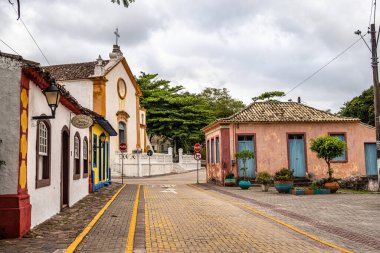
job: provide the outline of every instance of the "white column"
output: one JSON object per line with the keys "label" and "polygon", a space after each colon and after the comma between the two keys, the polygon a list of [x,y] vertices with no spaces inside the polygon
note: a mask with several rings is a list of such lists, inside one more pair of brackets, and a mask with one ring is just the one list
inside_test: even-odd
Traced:
{"label": "white column", "polygon": [[179,160],[180,165],[183,161],[183,150],[181,147],[179,150],[178,148]]}

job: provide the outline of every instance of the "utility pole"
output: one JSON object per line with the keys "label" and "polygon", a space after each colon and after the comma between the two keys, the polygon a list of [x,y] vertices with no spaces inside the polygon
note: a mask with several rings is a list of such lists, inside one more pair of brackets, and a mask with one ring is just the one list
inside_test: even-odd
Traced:
{"label": "utility pole", "polygon": [[380,185],[380,123],[379,119],[380,113],[380,90],[379,86],[378,65],[377,47],[376,34],[376,29],[375,24],[371,24],[370,31],[371,36],[372,58],[373,79],[374,93],[374,100],[375,118],[376,136],[377,158],[377,167],[378,181]]}

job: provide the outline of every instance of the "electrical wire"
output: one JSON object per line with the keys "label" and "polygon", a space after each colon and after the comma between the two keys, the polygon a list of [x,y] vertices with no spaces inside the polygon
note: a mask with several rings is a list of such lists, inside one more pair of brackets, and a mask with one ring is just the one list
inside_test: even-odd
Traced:
{"label": "electrical wire", "polygon": [[[309,80],[321,71],[330,64],[341,56],[345,53],[360,41],[363,38],[359,38],[359,39],[355,41],[349,46],[344,50],[320,68],[314,72],[306,78],[297,84],[285,94],[284,98],[290,93],[297,88],[303,84],[307,81]],[[364,37],[368,34],[366,34],[362,37]]]}
{"label": "electrical wire", "polygon": [[0,38],[0,41],[12,51],[16,54],[20,56],[20,54],[13,49],[13,48]]}
{"label": "electrical wire", "polygon": [[[42,55],[49,66],[51,65],[47,58],[40,47],[32,34],[26,25],[21,17],[19,18],[21,19],[19,19],[22,23],[24,27],[30,36],[37,47]],[[13,5],[12,6],[13,8],[16,13],[17,13],[17,11]]]}

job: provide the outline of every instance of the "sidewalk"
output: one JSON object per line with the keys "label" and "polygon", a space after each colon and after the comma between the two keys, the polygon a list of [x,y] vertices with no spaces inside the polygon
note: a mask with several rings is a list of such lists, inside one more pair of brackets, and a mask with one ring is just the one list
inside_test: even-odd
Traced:
{"label": "sidewalk", "polygon": [[111,252],[115,253],[120,252],[125,252],[130,224],[133,211],[133,206],[135,201],[138,185],[127,185],[120,193],[90,231],[77,248],[75,252],[85,252],[98,253]]}
{"label": "sidewalk", "polygon": [[34,253],[52,253],[59,249],[61,250],[66,248],[93,218],[98,212],[117,191],[121,186],[121,184],[113,183],[107,187],[101,188],[96,192],[88,195],[73,206],[54,216],[52,218],[37,226],[23,238],[19,239],[6,239],[0,240],[0,252],[15,253],[27,252]]}
{"label": "sidewalk", "polygon": [[311,195],[297,196],[289,194],[278,194],[276,190],[272,187],[269,192],[261,192],[261,188],[253,187],[248,190],[242,190],[238,187],[222,187],[211,184],[201,184],[202,188],[225,195],[229,198],[245,203],[262,212],[273,217],[284,221],[311,234],[356,252],[380,252],[380,240],[378,236],[380,233],[380,194],[343,194]]}

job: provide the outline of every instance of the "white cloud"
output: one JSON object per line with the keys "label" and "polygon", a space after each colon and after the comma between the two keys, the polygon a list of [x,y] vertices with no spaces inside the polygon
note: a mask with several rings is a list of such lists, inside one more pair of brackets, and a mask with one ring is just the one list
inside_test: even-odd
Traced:
{"label": "white cloud", "polygon": [[[196,92],[207,86],[228,88],[233,96],[249,103],[251,98],[269,90],[288,90],[322,66],[358,38],[352,33],[359,28],[365,33],[368,25],[371,0],[364,1],[346,0],[321,0],[317,1],[291,0],[276,1],[242,0],[231,1],[227,0],[170,0],[160,1],[138,0],[128,8],[116,5],[107,0],[85,1],[33,0],[22,0],[22,17],[53,64],[95,60],[99,53],[106,59],[114,41],[113,31],[117,25],[121,34],[120,45],[136,76],[141,71],[152,73],[159,73],[161,77],[171,80],[175,84],[184,85],[189,91]],[[360,42],[344,55],[330,65],[317,75],[292,92],[289,96],[294,99],[299,96],[310,105],[323,109],[331,109],[336,112],[344,102],[359,94],[371,84],[370,54],[364,43]],[[0,6],[0,38],[7,42],[26,58],[46,64],[14,13],[7,1],[1,1]],[[5,46],[0,43],[0,50],[10,52]]]}

